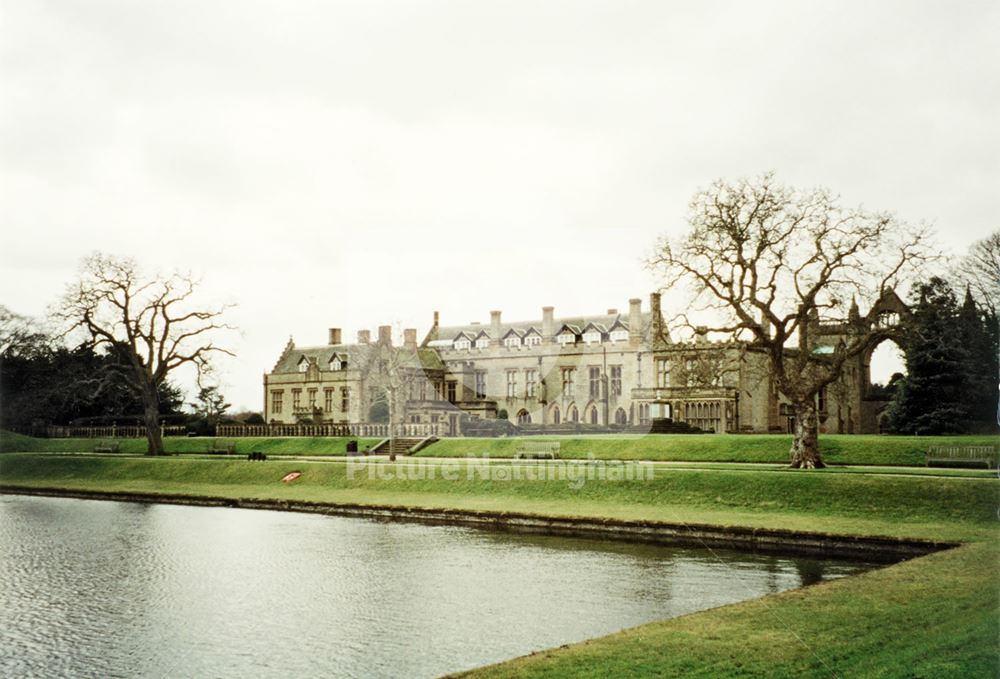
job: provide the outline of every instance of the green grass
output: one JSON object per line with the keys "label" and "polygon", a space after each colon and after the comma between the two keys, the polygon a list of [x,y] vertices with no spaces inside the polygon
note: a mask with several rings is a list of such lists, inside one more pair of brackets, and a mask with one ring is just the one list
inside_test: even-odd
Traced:
{"label": "green grass", "polygon": [[[6,485],[131,492],[149,492],[247,498],[269,498],[527,512],[540,514],[752,526],[807,531],[902,537],[928,537],[941,540],[974,540],[993,535],[1000,483],[995,479],[837,474],[818,472],[765,472],[656,468],[653,480],[590,481],[577,488],[567,480],[497,480],[459,463],[426,463],[422,460],[365,463],[351,477],[348,464],[278,460],[255,464],[244,460],[83,456],[11,453],[0,457],[0,481]],[[292,469],[304,472],[293,485],[282,484],[279,478]],[[509,472],[511,465],[490,465]],[[454,474],[454,479],[444,478],[444,470]],[[391,472],[391,479],[378,472]]]}
{"label": "green grass", "polygon": [[[788,462],[791,436],[778,434],[748,435],[611,435],[530,437],[531,441],[558,441],[562,458],[713,462],[778,463]],[[830,464],[924,466],[927,449],[932,446],[999,446],[1000,438],[985,436],[913,437],[907,436],[842,435],[820,435],[821,455]],[[269,454],[345,455],[347,440],[358,440],[362,451],[378,442],[375,438],[328,438],[291,437],[287,438],[239,438],[218,440],[234,441],[240,454],[256,450]],[[522,438],[444,438],[416,454],[421,457],[470,457],[512,458]],[[106,443],[108,439],[39,439],[0,431],[0,452],[91,452],[98,443]],[[215,438],[207,437],[166,437],[163,442],[168,453],[203,453],[209,451]],[[116,439],[122,453],[141,454],[146,450],[145,439]]]}
{"label": "green grass", "polygon": [[[738,462],[788,462],[791,439],[790,435],[773,434],[761,435],[750,434],[740,435],[707,434],[702,435],[626,435],[558,436],[531,437],[530,441],[556,441],[560,443],[560,455],[564,458],[585,458],[589,456],[600,459]],[[876,465],[924,465],[926,452],[930,446],[973,445],[998,445],[998,437],[980,436],[920,437],[910,436],[843,435],[820,435],[820,451],[825,461],[835,464]],[[468,456],[513,457],[522,438],[447,438],[433,444],[417,454],[426,457],[464,457]]]}
{"label": "green grass", "polygon": [[[0,482],[6,486],[390,505],[691,523],[963,542],[970,544],[860,575],[630,629],[606,637],[543,652],[474,671],[472,677],[607,677],[630,676],[723,677],[873,676],[878,677],[1000,677],[998,646],[1000,635],[1000,479],[953,470],[891,469],[834,468],[816,471],[791,471],[775,465],[726,465],[702,462],[655,466],[652,481],[591,481],[576,489],[566,481],[493,480],[456,461],[401,458],[399,462],[366,461],[351,479],[346,461],[273,460],[255,464],[244,460],[11,453],[0,456]],[[732,441],[744,441],[759,456],[784,437],[702,437],[596,438],[603,456],[630,441],[636,457],[650,457],[647,446],[660,440],[663,454],[676,455],[684,441],[721,443],[717,458],[725,458]],[[873,446],[889,441],[890,452],[869,450],[868,460],[912,459],[918,445],[956,443],[956,439],[898,439],[883,437],[849,437]],[[484,445],[497,450],[512,449],[513,440],[442,440],[450,446]],[[293,484],[282,484],[280,478],[293,469],[303,473]],[[495,461],[490,466],[508,471],[531,466]],[[403,469],[409,478],[381,478],[380,472]],[[573,446],[594,448],[594,439],[575,437]],[[839,455],[858,464],[858,450],[841,450]],[[456,473],[457,479],[442,478],[442,469]],[[8,438],[17,448],[31,443]],[[975,444],[977,439],[961,438],[959,444]],[[690,454],[709,455],[703,448]]]}
{"label": "green grass", "polygon": [[1000,599],[997,584],[1000,550],[996,544],[968,545],[855,576],[626,630],[606,637],[531,655],[461,675],[485,679],[516,677],[607,677],[644,676],[705,678],[744,677],[858,677],[960,679],[997,676],[1000,629]]}
{"label": "green grass", "polygon": [[[271,437],[235,438],[214,437],[165,437],[163,441],[166,453],[206,453],[210,451],[215,441],[232,442],[236,444],[236,453],[244,455],[252,451],[258,451],[271,455],[326,455],[345,456],[347,441],[358,440],[359,449],[364,450],[376,444],[381,439],[350,437],[289,437],[285,438]],[[0,452],[50,452],[55,453],[92,452],[98,444],[117,443],[122,454],[145,454],[147,447],[146,440],[137,438],[121,439],[95,439],[77,438],[55,439],[34,438],[0,430]]]}

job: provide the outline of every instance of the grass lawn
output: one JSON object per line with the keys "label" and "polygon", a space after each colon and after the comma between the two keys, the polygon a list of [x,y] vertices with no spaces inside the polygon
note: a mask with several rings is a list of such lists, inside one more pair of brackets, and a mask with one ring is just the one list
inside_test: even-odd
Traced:
{"label": "grass lawn", "polygon": [[[532,513],[545,515],[661,521],[964,542],[960,547],[860,575],[644,626],[476,670],[470,677],[562,677],[675,676],[712,677],[769,676],[1000,677],[1000,521],[1000,481],[994,476],[930,476],[855,470],[779,471],[776,466],[757,470],[750,467],[653,465],[653,479],[628,481],[592,480],[578,487],[566,480],[499,480],[457,461],[402,458],[396,462],[368,461],[356,467],[343,462],[274,459],[259,464],[231,458],[206,459],[11,453],[0,456],[0,482],[6,486],[297,500]],[[531,465],[494,462],[488,467],[504,469],[508,478]],[[293,469],[302,472],[300,480],[284,485],[279,479]],[[690,440],[744,440],[748,437],[705,437]],[[491,440],[490,445],[511,445],[511,441]]]}
{"label": "grass lawn", "polygon": [[[87,456],[7,453],[0,458],[0,482],[7,485],[130,492],[146,492],[246,498],[268,498],[525,512],[543,514],[761,527],[819,532],[951,540],[984,539],[995,527],[1000,484],[996,479],[791,472],[786,473],[656,468],[651,480],[589,481],[577,488],[568,480],[499,479],[458,462],[425,464],[423,460],[367,463],[353,470],[346,464],[276,460],[258,464],[242,460]],[[302,472],[301,478],[289,486],[280,482],[281,476],[294,469]],[[500,465],[513,476],[515,467]]]}
{"label": "grass lawn", "polygon": [[[561,458],[710,462],[784,463],[789,460],[790,434],[705,435],[616,435],[516,437],[508,438],[447,438],[439,440],[418,453],[418,457],[469,457],[512,458],[522,440],[559,442]],[[925,437],[858,435],[820,435],[819,443],[824,460],[835,465],[875,465],[924,466],[926,451],[932,446],[998,446],[998,437],[977,436]],[[207,453],[215,440],[235,442],[237,453],[244,454],[256,450],[271,455],[345,455],[347,441],[357,440],[361,451],[374,446],[380,439],[351,437],[226,438],[200,437],[164,437],[164,443],[167,453]],[[0,431],[0,452],[91,452],[99,443],[108,443],[110,439],[41,439]],[[143,454],[146,450],[145,439],[116,439],[123,454]]]}
{"label": "grass lawn", "polygon": [[[446,438],[422,450],[417,456],[432,457],[463,457],[468,456],[513,457],[521,440],[542,441],[556,441],[560,443],[560,455],[564,458],[585,458],[592,456],[597,459],[700,461],[727,462],[787,462],[792,439],[790,435],[772,434],[763,435],[747,434],[743,435],[706,434],[702,435],[604,435],[582,436],[541,436],[526,438]],[[834,464],[873,465],[924,465],[926,452],[930,446],[975,445],[998,446],[998,437],[980,436],[929,437],[865,435],[819,435],[820,452],[826,462]]]}
{"label": "grass lawn", "polygon": [[968,545],[855,576],[626,630],[609,636],[543,652],[470,672],[460,676],[496,679],[507,677],[590,677],[602,679],[630,676],[687,677],[713,679],[728,677],[858,677],[956,679],[997,676],[1000,627],[1000,590],[997,586],[1000,550],[996,543]]}

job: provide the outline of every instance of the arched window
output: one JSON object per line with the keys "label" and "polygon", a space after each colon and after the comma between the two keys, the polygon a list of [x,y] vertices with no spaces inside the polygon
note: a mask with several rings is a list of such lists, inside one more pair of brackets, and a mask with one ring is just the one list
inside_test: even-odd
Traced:
{"label": "arched window", "polygon": [[517,414],[516,419],[517,424],[531,424],[531,417],[529,412],[522,408]]}
{"label": "arched window", "polygon": [[553,406],[551,413],[551,420],[552,424],[560,424],[560,411],[558,406]]}
{"label": "arched window", "polygon": [[615,413],[615,423],[619,425],[627,425],[627,415],[626,411],[622,408],[618,408]]}
{"label": "arched window", "polygon": [[589,417],[590,424],[594,424],[594,425],[598,424],[599,415],[596,407],[591,407]]}
{"label": "arched window", "polygon": [[568,421],[575,423],[579,421],[579,415],[578,410],[575,405],[571,406],[568,412]]}

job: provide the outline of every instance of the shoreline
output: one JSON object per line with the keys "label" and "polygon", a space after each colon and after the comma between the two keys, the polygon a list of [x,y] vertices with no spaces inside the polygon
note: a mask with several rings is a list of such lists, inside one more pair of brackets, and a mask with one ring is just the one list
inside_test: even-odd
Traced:
{"label": "shoreline", "polygon": [[627,542],[677,546],[714,547],[784,555],[790,554],[864,560],[883,563],[892,563],[956,547],[963,543],[897,538],[802,532],[788,530],[582,517],[562,517],[527,513],[351,503],[317,502],[260,498],[237,498],[181,494],[80,490],[0,484],[0,494],[25,495],[126,502],[268,510],[332,515],[383,521],[399,521],[438,525],[456,525],[500,532],[539,534],[567,537],[595,538]]}

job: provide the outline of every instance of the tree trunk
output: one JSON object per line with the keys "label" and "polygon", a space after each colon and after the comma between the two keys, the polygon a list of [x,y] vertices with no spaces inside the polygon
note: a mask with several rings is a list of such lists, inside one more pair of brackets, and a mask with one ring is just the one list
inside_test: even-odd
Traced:
{"label": "tree trunk", "polygon": [[148,444],[147,449],[147,455],[152,455],[157,456],[165,454],[162,440],[160,424],[158,395],[155,386],[148,386],[143,389],[144,413],[144,420]]}
{"label": "tree trunk", "polygon": [[791,449],[791,468],[816,469],[825,467],[818,450],[818,419],[815,405],[811,400],[806,402],[794,404],[795,418],[795,428],[793,441]]}

